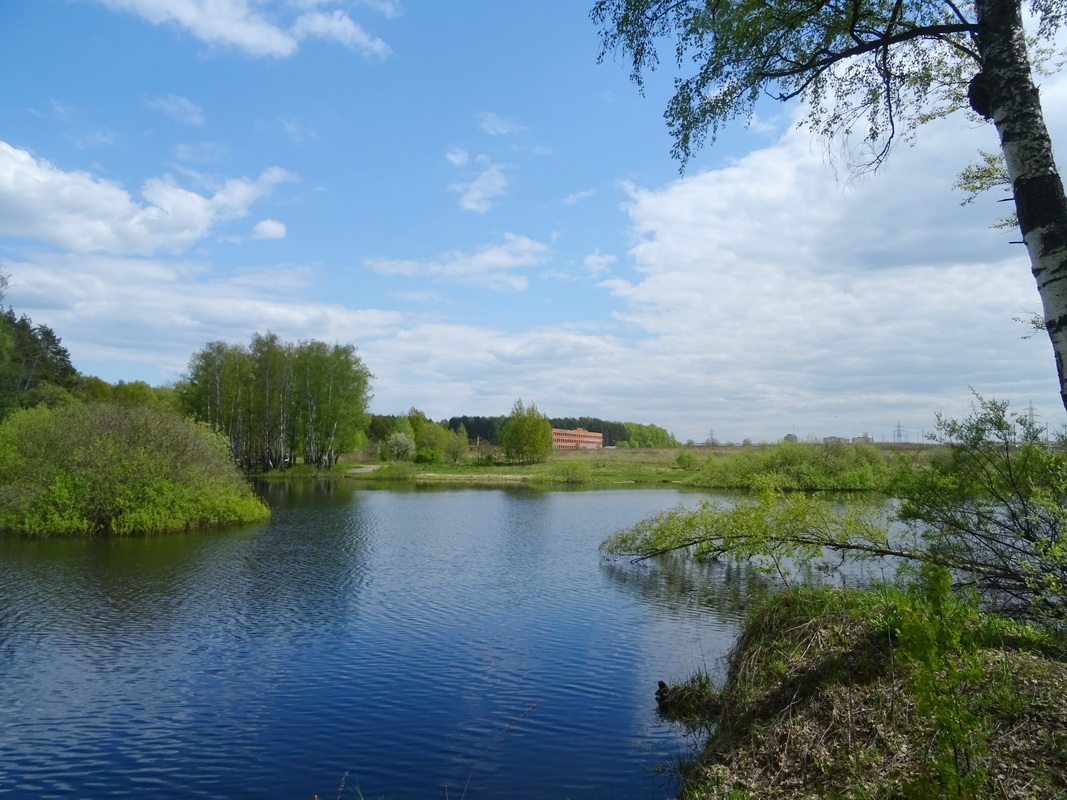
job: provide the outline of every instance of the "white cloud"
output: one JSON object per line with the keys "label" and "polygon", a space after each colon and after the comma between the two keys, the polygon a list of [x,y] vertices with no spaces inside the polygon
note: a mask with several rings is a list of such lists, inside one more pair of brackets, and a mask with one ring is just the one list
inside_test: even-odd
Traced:
{"label": "white cloud", "polygon": [[593,253],[588,255],[583,259],[583,264],[587,272],[595,276],[601,275],[609,271],[611,265],[617,261],[617,257],[613,255],[603,254],[598,249]]}
{"label": "white cloud", "polygon": [[409,277],[429,277],[440,281],[474,285],[488,289],[524,290],[529,284],[526,275],[516,274],[515,270],[544,263],[550,252],[548,246],[523,236],[506,233],[503,243],[484,247],[474,253],[455,252],[447,253],[436,261],[422,261],[378,258],[366,259],[364,264],[380,274],[397,275]]}
{"label": "white cloud", "polygon": [[252,238],[255,239],[283,239],[286,235],[286,227],[284,223],[271,219],[266,219],[256,224],[254,228]]}
{"label": "white cloud", "polygon": [[677,400],[687,396],[716,418],[714,425],[736,430],[745,418],[749,435],[784,434],[797,419],[817,425],[822,434],[857,435],[874,420],[888,426],[895,415],[929,420],[947,399],[965,401],[971,388],[999,396],[1025,373],[1035,386],[1054,383],[1054,372],[1038,349],[1023,346],[1010,316],[1037,301],[1023,254],[1007,245],[1007,236],[987,228],[993,215],[959,207],[949,187],[982,136],[948,123],[924,129],[924,147],[899,151],[883,172],[844,188],[801,133],[791,132],[774,146],[753,152],[733,165],[649,189],[631,187],[628,208],[636,241],[630,253],[638,278],[605,280],[601,286],[626,305],[615,317],[633,331],[653,336],[640,347],[663,352],[663,361],[643,362],[642,381]]}
{"label": "white cloud", "polygon": [[248,215],[250,206],[278,185],[296,177],[279,167],[268,168],[256,179],[239,178],[222,181],[210,197],[177,186],[169,176],[151,178],[141,187],[145,203],[136,201],[123,187],[81,171],[68,172],[0,141],[0,233],[43,241],[74,252],[150,255],[158,251],[180,253],[205,236],[219,223]]}
{"label": "white cloud", "polygon": [[445,153],[445,158],[456,167],[463,166],[469,161],[469,153],[463,149],[455,148]]}
{"label": "white cloud", "polygon": [[148,106],[165,114],[175,120],[193,126],[203,126],[206,121],[203,110],[185,97],[172,94],[169,94],[146,101]]}
{"label": "white cloud", "polygon": [[373,9],[387,18],[396,17],[401,14],[401,5],[400,0],[360,0],[361,4]]}
{"label": "white cloud", "polygon": [[492,201],[506,192],[508,182],[503,165],[491,161],[485,156],[480,156],[475,160],[482,168],[481,172],[470,182],[453,184],[448,188],[460,193],[460,206],[465,209],[480,213],[484,213],[492,208]]}
{"label": "white cloud", "polygon": [[206,44],[234,46],[254,56],[287,57],[299,49],[296,38],[255,11],[246,0],[97,0],[108,7],[133,13],[154,24],[174,24],[188,31]]}
{"label": "white cloud", "polygon": [[281,293],[290,293],[309,288],[315,269],[309,265],[283,265],[275,267],[259,267],[252,270],[245,270],[230,279],[226,282],[234,286],[251,287]]}
{"label": "white cloud", "polygon": [[524,130],[524,127],[510,120],[505,119],[494,113],[490,112],[482,112],[478,115],[480,129],[485,133],[494,136],[504,135]]}
{"label": "white cloud", "polygon": [[390,50],[383,40],[369,34],[342,11],[335,10],[329,13],[315,12],[300,15],[293,25],[292,32],[297,40],[314,37],[336,41],[349,48],[360,50],[365,54],[380,57],[388,56]]}
{"label": "white cloud", "polygon": [[[804,134],[795,132],[729,166],[651,188],[630,186],[627,206],[634,241],[627,265],[613,264],[619,276],[600,284],[617,304],[616,325],[555,325],[509,331],[487,326],[422,320],[400,335],[369,342],[364,352],[378,377],[375,392],[382,409],[417,405],[435,417],[457,413],[505,413],[516,396],[532,399],[549,414],[582,414],[662,424],[683,438],[703,439],[711,426],[722,439],[775,440],[786,434],[890,437],[898,419],[915,442],[937,413],[966,414],[973,389],[1023,405],[1033,399],[1041,414],[1060,414],[1054,366],[1045,343],[1020,339],[1025,330],[1010,318],[1038,302],[1024,254],[1006,243],[1009,236],[987,228],[1000,214],[993,197],[981,207],[960,208],[950,188],[956,172],[991,131],[964,130],[948,121],[925,128],[918,147],[899,151],[880,174],[843,186]],[[422,277],[444,269],[447,258],[433,264],[397,262],[392,271]],[[588,265],[598,269],[609,258],[596,251]]]}
{"label": "white cloud", "polygon": [[583,190],[572,194],[571,194],[562,199],[562,203],[566,205],[573,205],[582,200],[586,199],[595,195],[595,190]]}
{"label": "white cloud", "polygon": [[390,50],[383,41],[369,34],[341,10],[323,11],[316,10],[320,3],[303,4],[310,10],[297,16],[287,29],[281,4],[246,0],[96,0],[110,8],[132,13],[155,25],[168,24],[178,26],[207,44],[236,47],[253,56],[284,58],[296,53],[301,41],[310,38],[328,39],[371,56],[386,56]]}
{"label": "white cloud", "polygon": [[76,365],[87,374],[97,374],[100,365],[125,365],[127,381],[132,372],[154,382],[176,380],[186,369],[190,355],[212,340],[247,344],[253,332],[273,331],[286,340],[313,339],[361,343],[369,338],[394,335],[413,323],[409,315],[378,309],[351,309],[336,303],[302,300],[293,293],[308,283],[308,267],[296,266],[259,270],[228,279],[214,276],[209,265],[191,261],[167,261],[99,255],[41,255],[11,266],[17,277],[14,301],[36,321],[48,324],[59,332]]}

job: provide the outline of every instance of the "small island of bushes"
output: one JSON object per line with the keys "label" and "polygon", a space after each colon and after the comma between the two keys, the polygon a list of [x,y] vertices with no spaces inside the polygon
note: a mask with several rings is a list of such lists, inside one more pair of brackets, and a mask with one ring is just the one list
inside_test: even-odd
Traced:
{"label": "small island of bushes", "polygon": [[40,537],[63,535],[126,535],[136,533],[155,533],[229,525],[267,518],[270,512],[241,475],[232,458],[227,440],[206,425],[183,417],[171,410],[138,405],[74,402],[51,408],[42,405],[13,412],[0,423],[0,530]]}

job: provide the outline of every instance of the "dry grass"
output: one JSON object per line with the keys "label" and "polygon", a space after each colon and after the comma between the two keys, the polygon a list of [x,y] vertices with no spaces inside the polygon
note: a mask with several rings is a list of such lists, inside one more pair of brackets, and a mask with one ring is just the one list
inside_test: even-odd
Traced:
{"label": "dry grass", "polygon": [[999,635],[1000,642],[988,642],[974,655],[981,667],[981,678],[962,686],[963,703],[980,721],[983,744],[972,767],[987,775],[980,794],[950,794],[936,771],[938,737],[944,735],[932,718],[920,712],[904,659],[885,620],[868,597],[858,601],[848,591],[789,592],[768,605],[751,620],[734,653],[727,684],[715,700],[717,727],[700,760],[689,766],[683,777],[685,798],[785,798],[824,797],[885,798],[970,796],[1008,798],[1067,798],[1067,668],[1062,654],[1042,647],[1039,635]]}

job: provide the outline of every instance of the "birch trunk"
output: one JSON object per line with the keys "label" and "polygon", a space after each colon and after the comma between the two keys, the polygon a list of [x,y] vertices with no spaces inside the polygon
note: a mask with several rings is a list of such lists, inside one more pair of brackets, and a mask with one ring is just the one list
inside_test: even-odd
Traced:
{"label": "birch trunk", "polygon": [[1053,347],[1063,404],[1067,410],[1067,385],[1064,380],[1067,363],[1067,198],[1054,160],[1051,141],[1045,124],[1038,90],[1033,80],[1026,45],[1019,0],[977,0],[976,11],[979,28],[978,43],[982,61],[982,91],[987,94],[988,111],[976,106],[972,97],[972,106],[985,116],[991,116],[998,131],[1008,173],[1012,184],[1022,238],[1027,248],[1042,304],[1046,327]]}

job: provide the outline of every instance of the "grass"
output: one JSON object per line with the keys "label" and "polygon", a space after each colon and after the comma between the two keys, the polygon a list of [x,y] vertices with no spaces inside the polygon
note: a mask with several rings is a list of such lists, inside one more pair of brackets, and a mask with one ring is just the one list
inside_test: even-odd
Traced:
{"label": "grass", "polygon": [[[520,482],[543,485],[680,484],[700,488],[725,489],[748,488],[754,475],[770,472],[781,478],[785,488],[874,490],[883,488],[889,472],[888,465],[893,455],[891,449],[864,445],[774,445],[724,446],[693,448],[570,450],[553,453],[546,462],[535,464],[510,464],[490,458],[467,458],[455,464],[411,465],[413,469],[389,468],[351,476],[356,480],[375,481],[404,479],[425,482],[509,483]],[[341,460],[334,471],[344,474],[363,463],[355,460]]]}
{"label": "grass", "polygon": [[[939,623],[920,614],[923,602],[897,589],[861,590],[792,589],[770,599],[751,614],[731,659],[727,681],[719,689],[699,675],[693,685],[706,695],[687,697],[690,725],[693,709],[709,709],[701,722],[714,728],[701,757],[683,769],[683,798],[728,798],[1067,797],[1067,644],[1060,634],[975,612],[959,625],[959,647],[930,661],[900,633],[919,617],[934,629]],[[952,726],[965,719],[964,729]]]}
{"label": "grass", "polygon": [[[444,463],[429,465],[398,465],[388,463],[372,472],[351,475],[354,479],[362,481],[378,481],[404,478],[421,482],[464,482],[473,484],[514,483],[528,483],[538,485],[602,485],[624,483],[655,484],[682,482],[697,470],[681,470],[675,465],[678,449],[623,450],[563,451],[554,454],[545,462],[533,464],[481,463],[471,457],[456,464]],[[343,474],[363,463],[356,461],[341,461],[336,470]]]}
{"label": "grass", "polygon": [[[353,476],[357,480],[367,481],[405,479],[423,482],[436,481],[479,483],[518,482],[583,485],[622,483],[653,484],[674,483],[709,489],[734,489],[750,485],[752,476],[770,471],[782,477],[786,486],[798,489],[834,489],[840,487],[856,490],[881,489],[891,454],[891,450],[866,446],[837,446],[832,450],[820,445],[800,445],[783,445],[727,446],[694,448],[571,450],[555,451],[547,461],[537,464],[510,464],[490,458],[467,458],[455,464],[416,465],[408,471],[391,468]],[[337,463],[336,474],[344,474],[363,463],[354,459]]]}

